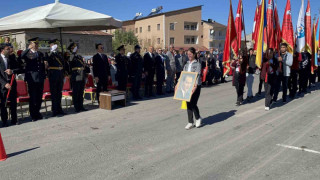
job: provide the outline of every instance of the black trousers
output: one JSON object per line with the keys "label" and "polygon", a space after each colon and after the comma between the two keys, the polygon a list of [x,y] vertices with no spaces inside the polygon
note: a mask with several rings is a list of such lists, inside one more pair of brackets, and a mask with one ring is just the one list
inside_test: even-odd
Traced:
{"label": "black trousers", "polygon": [[283,101],[286,101],[287,99],[288,83],[289,77],[287,76],[279,75],[275,81],[276,82],[275,84],[275,88],[273,100],[276,101],[277,101],[278,96],[280,89],[280,88],[282,84],[282,89],[283,93],[282,97]]}
{"label": "black trousers", "polygon": [[141,75],[135,75],[133,78],[133,82],[132,89],[133,97],[135,98],[140,97],[139,92],[141,84]]}
{"label": "black trousers", "polygon": [[245,85],[240,83],[236,83],[236,86],[235,86],[237,94],[237,102],[242,102],[243,100],[244,87]]}
{"label": "black trousers", "polygon": [[[17,90],[16,81],[13,81],[12,88],[10,92],[10,94],[8,98],[8,101],[10,101],[9,105],[10,105],[11,120],[11,124],[16,124],[17,120]],[[8,116],[7,108],[5,103],[7,99],[7,96],[8,90],[6,90],[1,93],[1,119],[3,123],[3,124],[7,124]]]}
{"label": "black trousers", "polygon": [[44,84],[43,82],[36,83],[32,82],[28,82],[28,90],[30,98],[29,105],[29,109],[31,118],[34,119],[35,119],[41,116],[40,112],[42,101],[43,92]]}
{"label": "black trousers", "polygon": [[296,70],[291,70],[290,78],[289,79],[288,83],[289,93],[290,91],[289,96],[293,98],[295,96],[298,89],[298,71]]}
{"label": "black trousers", "polygon": [[72,91],[73,89],[72,97],[73,103],[76,110],[76,111],[80,111],[80,110],[84,109],[83,104],[83,96],[85,84],[85,81],[73,81],[72,84],[73,88]]}
{"label": "black trousers", "polygon": [[274,77],[276,76],[272,75],[269,74],[268,76],[268,80],[266,83],[264,80],[265,96],[265,107],[270,107],[270,106],[274,92],[274,88],[275,90],[274,85],[275,79]]}
{"label": "black trousers", "polygon": [[307,91],[308,81],[308,70],[306,69],[301,69],[299,72],[299,92],[305,92]]}
{"label": "black trousers", "polygon": [[157,73],[156,76],[157,82],[156,84],[157,94],[161,95],[159,94],[163,94],[163,88],[164,78],[164,74],[160,73]]}
{"label": "black trousers", "polygon": [[309,87],[311,84],[315,84],[316,80],[316,74],[314,73],[315,74],[311,74],[311,70],[309,73],[308,71],[309,83]]}
{"label": "black trousers", "polygon": [[148,75],[146,76],[145,91],[145,95],[148,96],[153,95],[153,90],[154,78],[155,72],[148,72]]}
{"label": "black trousers", "polygon": [[177,84],[179,79],[181,75],[181,72],[176,72],[176,73],[175,86]]}
{"label": "black trousers", "polygon": [[221,61],[220,63],[219,61],[219,63],[221,74],[220,73],[221,77],[220,76],[221,80],[221,83],[224,83],[225,81],[224,72],[224,68]]}
{"label": "black trousers", "polygon": [[198,119],[200,118],[200,114],[197,104],[198,100],[200,96],[201,90],[201,86],[197,86],[197,88],[193,94],[192,95],[190,102],[187,102],[187,106],[188,122],[190,123],[194,123],[193,116],[194,113],[195,118]]}
{"label": "black trousers", "polygon": [[127,87],[127,85],[128,79],[126,75],[124,76],[119,78],[118,82],[118,86],[117,89],[121,91],[126,91]]}
{"label": "black trousers", "polygon": [[97,90],[96,95],[98,102],[99,104],[100,102],[100,98],[99,100],[100,95],[100,91],[101,92],[107,91],[108,82],[106,81],[102,81],[99,80],[98,84],[97,82]]}
{"label": "black trousers", "polygon": [[318,69],[317,68],[316,73],[318,77],[318,81],[316,82],[320,82],[320,70]]}
{"label": "black trousers", "polygon": [[63,86],[64,82],[63,83],[63,78],[55,78],[54,80],[50,79],[50,77],[49,75],[50,90],[52,102],[52,110],[53,114],[58,114],[63,112],[61,105],[62,93]]}

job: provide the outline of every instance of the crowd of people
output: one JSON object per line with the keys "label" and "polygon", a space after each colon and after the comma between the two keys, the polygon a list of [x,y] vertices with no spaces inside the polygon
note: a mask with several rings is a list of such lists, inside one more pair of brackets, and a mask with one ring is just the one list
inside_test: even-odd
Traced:
{"label": "crowd of people", "polygon": [[[18,125],[17,110],[17,85],[16,80],[18,75],[23,74],[24,80],[27,84],[30,98],[29,103],[30,118],[34,121],[42,119],[41,108],[45,78],[49,79],[52,108],[52,117],[62,116],[66,114],[63,110],[61,104],[64,80],[66,76],[70,77],[72,89],[72,99],[76,113],[88,110],[83,107],[84,96],[83,95],[88,73],[93,75],[96,88],[96,98],[99,103],[99,94],[112,86],[121,91],[126,91],[130,88],[133,100],[143,100],[142,94],[147,98],[169,94],[173,94],[182,71],[198,72],[197,82],[192,90],[191,101],[187,102],[188,122],[186,129],[194,127],[193,114],[196,119],[195,127],[200,127],[202,122],[197,104],[201,90],[201,85],[211,85],[215,83],[225,83],[223,72],[223,51],[218,52],[213,48],[206,52],[197,51],[193,48],[176,50],[172,44],[166,49],[155,49],[150,45],[143,54],[140,45],[135,45],[133,53],[125,54],[126,50],[124,44],[117,48],[118,54],[112,57],[105,55],[103,44],[95,44],[96,52],[92,59],[87,61],[77,53],[79,49],[76,43],[70,43],[65,54],[58,52],[59,44],[57,39],[49,40],[50,52],[42,53],[39,49],[38,38],[29,39],[29,47],[25,50],[15,52],[9,38],[5,38],[5,42],[0,45],[0,57],[1,111],[2,126],[7,127],[8,115],[7,108],[10,108],[11,118],[11,125]],[[244,50],[239,56],[235,56],[230,64],[233,77],[232,85],[236,87],[237,98],[236,105],[239,106],[244,103],[244,88],[247,83],[247,103],[253,99],[253,82],[257,73],[259,77],[259,87],[257,96],[261,96],[262,85],[265,90],[265,110],[269,110],[273,104],[277,102],[281,85],[283,93],[282,101],[287,103],[287,92],[289,88],[289,97],[294,98],[297,94],[307,93],[308,88],[315,85],[316,76],[320,77],[320,71],[311,72],[311,55],[307,52],[291,55],[288,51],[287,44],[282,43],[280,53],[268,48],[263,58],[261,68],[256,67],[256,57],[252,48],[247,55]],[[144,87],[144,93],[140,93],[142,83]],[[203,74],[205,67],[208,71]]]}
{"label": "crowd of people", "polygon": [[[311,54],[307,51],[302,52],[301,54],[297,53],[292,54],[288,52],[288,45],[282,42],[280,52],[278,52],[271,48],[267,50],[263,57],[261,68],[256,67],[256,56],[253,49],[249,49],[249,55],[242,51],[238,57],[234,57],[231,63],[231,67],[233,71],[233,86],[235,86],[237,94],[237,98],[236,105],[239,106],[244,102],[243,94],[245,85],[247,84],[247,97],[246,101],[249,102],[253,99],[253,94],[252,87],[254,80],[254,74],[259,74],[259,86],[257,96],[261,96],[262,87],[264,86],[265,92],[265,110],[268,112],[273,105],[278,102],[278,95],[282,86],[282,102],[287,104],[288,98],[293,99],[298,96],[300,96],[311,91],[307,90],[315,86],[317,76],[320,81],[320,71],[315,69],[313,72],[312,69],[313,63]],[[320,58],[316,57],[317,60],[320,64]],[[318,54],[320,53],[319,49]]]}
{"label": "crowd of people", "polygon": [[[117,49],[118,54],[111,58],[104,53],[104,48],[102,44],[96,44],[95,47],[97,52],[91,59],[86,61],[83,57],[78,54],[79,46],[73,42],[68,45],[67,52],[63,53],[59,52],[59,41],[56,39],[48,41],[50,47],[50,51],[44,53],[39,50],[39,38],[28,39],[29,45],[26,50],[15,50],[12,45],[9,37],[5,37],[5,42],[0,45],[0,69],[2,70],[0,74],[1,94],[1,111],[2,127],[8,126],[8,107],[11,117],[11,125],[18,125],[20,123],[17,117],[17,86],[16,79],[22,79],[26,82],[30,99],[29,106],[30,118],[34,121],[42,119],[41,109],[44,86],[44,82],[47,77],[49,81],[52,107],[52,117],[60,117],[66,115],[62,108],[61,103],[64,82],[66,75],[70,78],[72,90],[72,100],[74,107],[76,113],[88,110],[83,107],[84,96],[83,95],[88,73],[93,75],[96,88],[96,98],[99,103],[99,94],[104,91],[108,91],[108,87],[112,86],[121,91],[126,91],[130,82],[130,88],[133,100],[139,100],[143,99],[142,94],[147,98],[174,93],[174,89],[185,66],[189,61],[188,50],[180,49],[177,52],[172,44],[168,49],[155,49],[149,46],[145,52],[141,52],[141,47],[138,45],[134,46],[135,52],[129,54],[129,56],[125,54],[126,50],[124,44]],[[210,84],[218,82],[220,78],[224,82],[220,68],[222,68],[222,57],[211,48],[211,52],[206,53],[193,51],[199,58],[200,65],[210,67],[207,80],[203,83]],[[142,83],[144,86],[144,94],[140,92]],[[157,87],[153,89],[154,84]]]}

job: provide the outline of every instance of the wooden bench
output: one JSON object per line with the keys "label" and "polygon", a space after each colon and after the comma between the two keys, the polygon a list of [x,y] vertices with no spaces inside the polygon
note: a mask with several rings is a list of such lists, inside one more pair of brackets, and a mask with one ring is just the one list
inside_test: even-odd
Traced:
{"label": "wooden bench", "polygon": [[125,91],[111,90],[113,91],[101,92],[99,96],[100,103],[99,108],[101,109],[112,110],[112,106],[116,103],[117,103],[125,107],[126,105],[126,93]]}

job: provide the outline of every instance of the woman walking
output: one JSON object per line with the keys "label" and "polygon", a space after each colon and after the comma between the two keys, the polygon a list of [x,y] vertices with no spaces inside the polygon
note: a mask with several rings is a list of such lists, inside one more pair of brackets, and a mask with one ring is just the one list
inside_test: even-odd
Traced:
{"label": "woman walking", "polygon": [[189,60],[184,67],[183,71],[192,72],[197,72],[198,74],[195,85],[194,86],[192,90],[192,94],[190,102],[187,102],[187,106],[188,122],[187,126],[184,128],[188,130],[194,127],[194,123],[193,114],[194,114],[196,120],[195,125],[198,129],[201,125],[201,121],[202,121],[199,110],[197,104],[198,100],[200,96],[201,88],[201,81],[202,83],[201,76],[201,64],[197,58],[197,54],[195,48],[191,47],[188,51],[187,55]]}
{"label": "woman walking", "polygon": [[243,97],[244,89],[246,81],[246,73],[247,63],[247,59],[242,59],[244,58],[246,58],[242,56],[244,55],[240,55],[239,58],[234,59],[231,64],[231,67],[233,71],[233,86],[235,86],[237,94],[237,100],[236,105],[239,106],[243,103]]}

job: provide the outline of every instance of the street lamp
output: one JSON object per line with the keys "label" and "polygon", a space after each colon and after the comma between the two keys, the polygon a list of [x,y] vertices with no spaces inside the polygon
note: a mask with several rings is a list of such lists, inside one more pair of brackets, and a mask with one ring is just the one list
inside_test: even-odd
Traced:
{"label": "street lamp", "polygon": [[[174,24],[174,26],[178,23],[176,22],[172,22],[174,23],[169,23],[168,37],[169,41],[168,39],[168,48],[170,45],[170,34],[169,36],[170,32],[170,28],[171,26],[169,25]],[[174,27],[174,29],[175,29],[175,28]]]}

